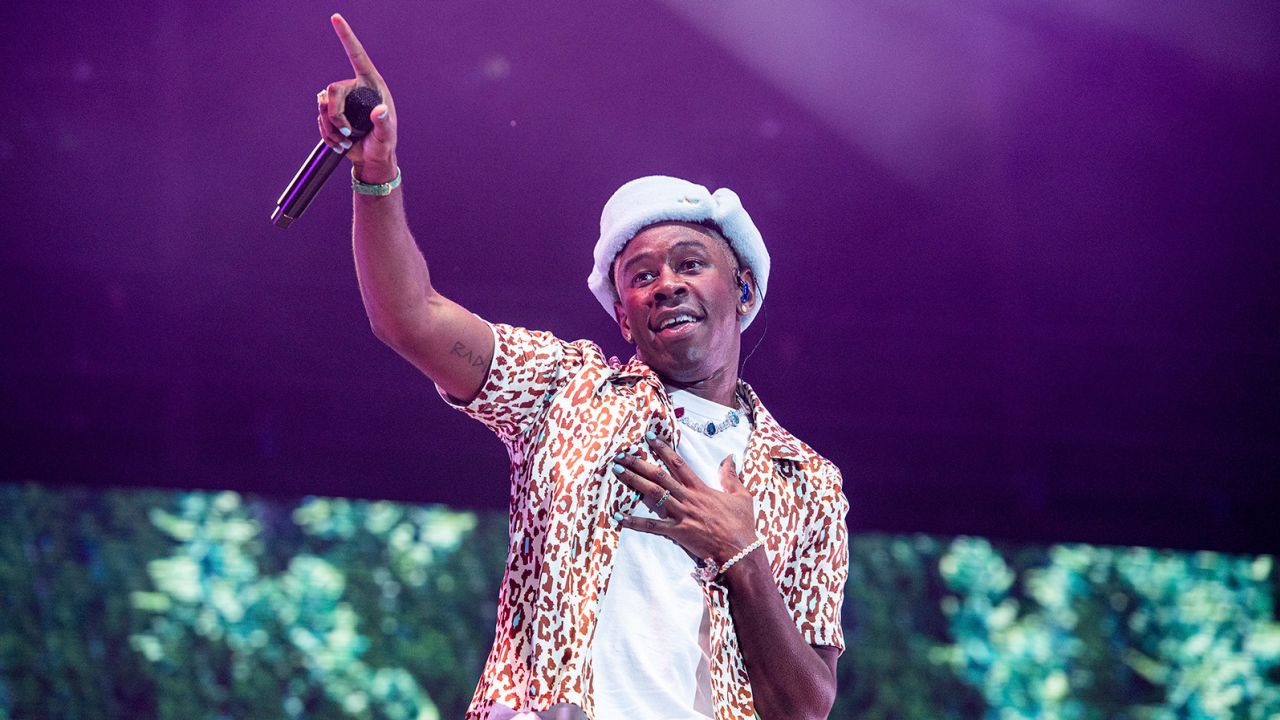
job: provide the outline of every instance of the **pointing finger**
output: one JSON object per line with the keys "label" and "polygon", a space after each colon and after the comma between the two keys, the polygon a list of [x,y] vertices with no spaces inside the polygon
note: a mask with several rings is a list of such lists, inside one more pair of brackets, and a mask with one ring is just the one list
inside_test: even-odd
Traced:
{"label": "pointing finger", "polygon": [[358,77],[366,79],[373,79],[378,77],[378,72],[349,25],[340,14],[335,13],[331,18],[331,22],[337,35],[345,50],[352,67]]}

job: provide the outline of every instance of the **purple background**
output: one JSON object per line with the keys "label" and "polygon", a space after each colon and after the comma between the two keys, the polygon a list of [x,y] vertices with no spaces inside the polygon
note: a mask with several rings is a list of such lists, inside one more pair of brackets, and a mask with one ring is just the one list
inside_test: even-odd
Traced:
{"label": "purple background", "polygon": [[[664,172],[739,191],[775,255],[770,300],[745,341],[749,348],[769,326],[745,373],[783,423],[844,469],[853,528],[1245,550],[1276,550],[1280,343],[1277,163],[1280,159],[1280,11],[1273,2],[1153,3],[1125,0],[918,2],[564,2],[339,3],[396,94],[409,218],[443,291],[486,318],[596,339],[612,354],[627,349],[584,285],[600,207],[616,186],[635,176]],[[322,7],[297,1],[262,4],[144,2],[7,6],[4,80],[12,111],[0,144],[5,204],[0,293],[2,479],[335,494],[505,507],[506,457],[489,433],[443,406],[425,379],[371,337],[358,295],[349,251],[350,192],[338,176],[291,229],[270,226],[272,204],[315,141],[314,91],[351,74]]]}

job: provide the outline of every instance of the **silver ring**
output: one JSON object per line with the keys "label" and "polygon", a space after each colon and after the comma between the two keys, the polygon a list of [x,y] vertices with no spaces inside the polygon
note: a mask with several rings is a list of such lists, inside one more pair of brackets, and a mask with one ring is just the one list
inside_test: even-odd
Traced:
{"label": "silver ring", "polygon": [[659,500],[655,503],[654,508],[655,511],[662,507],[663,504],[670,498],[672,494],[669,489],[665,489],[663,494]]}

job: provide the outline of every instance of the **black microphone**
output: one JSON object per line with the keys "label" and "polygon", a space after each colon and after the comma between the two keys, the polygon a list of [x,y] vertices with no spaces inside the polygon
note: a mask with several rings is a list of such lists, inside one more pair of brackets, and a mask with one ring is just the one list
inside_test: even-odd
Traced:
{"label": "black microphone", "polygon": [[[271,220],[277,227],[286,228],[302,214],[320,188],[345,155],[345,151],[335,151],[322,140],[316,146],[277,201]],[[353,143],[364,137],[373,127],[371,112],[382,100],[378,92],[372,88],[361,86],[352,91],[346,98],[344,114],[353,129],[348,139]]]}

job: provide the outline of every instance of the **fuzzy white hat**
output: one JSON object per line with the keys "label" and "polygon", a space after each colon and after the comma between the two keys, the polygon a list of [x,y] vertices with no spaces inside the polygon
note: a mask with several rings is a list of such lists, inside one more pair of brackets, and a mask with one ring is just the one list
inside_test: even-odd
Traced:
{"label": "fuzzy white hat", "polygon": [[588,286],[610,317],[614,317],[614,302],[619,300],[609,276],[612,263],[628,242],[645,227],[664,221],[709,222],[716,226],[744,264],[751,269],[757,286],[756,301],[749,312],[740,319],[740,329],[745,330],[757,314],[767,293],[770,258],[761,235],[734,192],[724,187],[711,194],[706,187],[670,176],[647,176],[628,182],[618,189],[606,203],[601,214],[601,234],[594,251],[594,266],[588,278]]}

